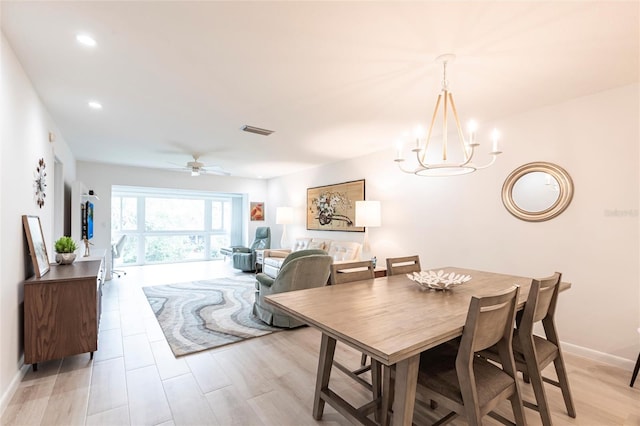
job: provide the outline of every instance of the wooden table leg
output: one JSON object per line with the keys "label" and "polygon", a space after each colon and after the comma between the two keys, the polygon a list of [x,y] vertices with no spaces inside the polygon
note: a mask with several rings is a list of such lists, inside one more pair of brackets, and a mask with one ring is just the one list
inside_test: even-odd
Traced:
{"label": "wooden table leg", "polygon": [[391,381],[391,371],[392,367],[384,365],[382,368],[382,392],[381,409],[380,424],[383,426],[388,426],[389,422],[389,413],[393,399],[393,385]]}
{"label": "wooden table leg", "polygon": [[321,391],[327,389],[328,387],[335,350],[336,344],[336,340],[324,334],[322,334],[316,383],[314,399],[313,414],[314,419],[319,420],[322,418],[325,402],[321,396]]}
{"label": "wooden table leg", "polygon": [[412,423],[417,383],[420,355],[416,355],[396,364],[395,393],[393,404],[393,421],[394,425],[410,426]]}
{"label": "wooden table leg", "polygon": [[382,398],[384,397],[382,393],[383,382],[382,381],[382,372],[381,363],[372,358],[371,361],[371,370],[373,397],[374,400],[377,401],[377,408],[374,417],[377,422],[380,422],[380,417],[382,405]]}

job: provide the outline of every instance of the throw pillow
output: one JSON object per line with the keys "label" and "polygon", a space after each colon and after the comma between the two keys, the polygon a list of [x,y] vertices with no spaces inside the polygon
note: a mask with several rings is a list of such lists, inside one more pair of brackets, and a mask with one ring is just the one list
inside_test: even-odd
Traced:
{"label": "throw pillow", "polygon": [[311,249],[324,249],[325,247],[324,242],[319,242],[313,241],[309,243],[308,248]]}

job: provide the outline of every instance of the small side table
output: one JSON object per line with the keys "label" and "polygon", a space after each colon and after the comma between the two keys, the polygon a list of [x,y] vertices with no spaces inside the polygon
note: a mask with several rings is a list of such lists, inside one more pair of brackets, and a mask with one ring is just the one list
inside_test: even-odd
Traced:
{"label": "small side table", "polygon": [[256,254],[256,263],[255,265],[256,273],[261,272],[262,272],[264,259],[264,250],[255,250]]}

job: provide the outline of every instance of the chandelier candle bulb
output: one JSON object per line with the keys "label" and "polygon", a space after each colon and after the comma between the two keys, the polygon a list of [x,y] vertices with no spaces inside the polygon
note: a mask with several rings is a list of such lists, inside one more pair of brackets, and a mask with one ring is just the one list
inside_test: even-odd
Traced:
{"label": "chandelier candle bulb", "polygon": [[402,159],[403,147],[403,142],[400,140],[396,140],[396,144],[395,142],[396,147],[396,151],[397,155],[396,156],[396,160]]}
{"label": "chandelier candle bulb", "polygon": [[477,130],[477,126],[478,127],[476,122],[472,120],[472,121],[469,122],[468,126],[468,130],[470,134],[469,142],[469,146],[470,146],[474,147],[480,145],[475,142],[475,134]]}
{"label": "chandelier candle bulb", "polygon": [[498,129],[494,129],[492,134],[493,144],[493,148],[492,152],[495,153],[499,152],[498,146],[499,132],[496,130]]}

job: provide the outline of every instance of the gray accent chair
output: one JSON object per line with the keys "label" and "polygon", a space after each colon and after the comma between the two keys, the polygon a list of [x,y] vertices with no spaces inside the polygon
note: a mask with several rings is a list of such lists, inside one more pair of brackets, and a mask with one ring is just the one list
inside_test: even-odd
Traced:
{"label": "gray accent chair", "polygon": [[292,318],[265,301],[264,297],[269,295],[296,290],[325,286],[329,278],[332,259],[324,250],[314,249],[292,252],[286,257],[276,278],[260,273],[256,275],[256,286],[255,301],[253,307],[253,314],[265,323],[273,326],[289,328],[301,326],[305,323]]}
{"label": "gray accent chair", "polygon": [[260,250],[269,249],[271,236],[269,227],[257,227],[254,242],[249,247],[237,246],[232,246],[230,249],[232,250],[231,255],[233,267],[240,270],[247,272],[255,271],[256,257],[256,250]]}

